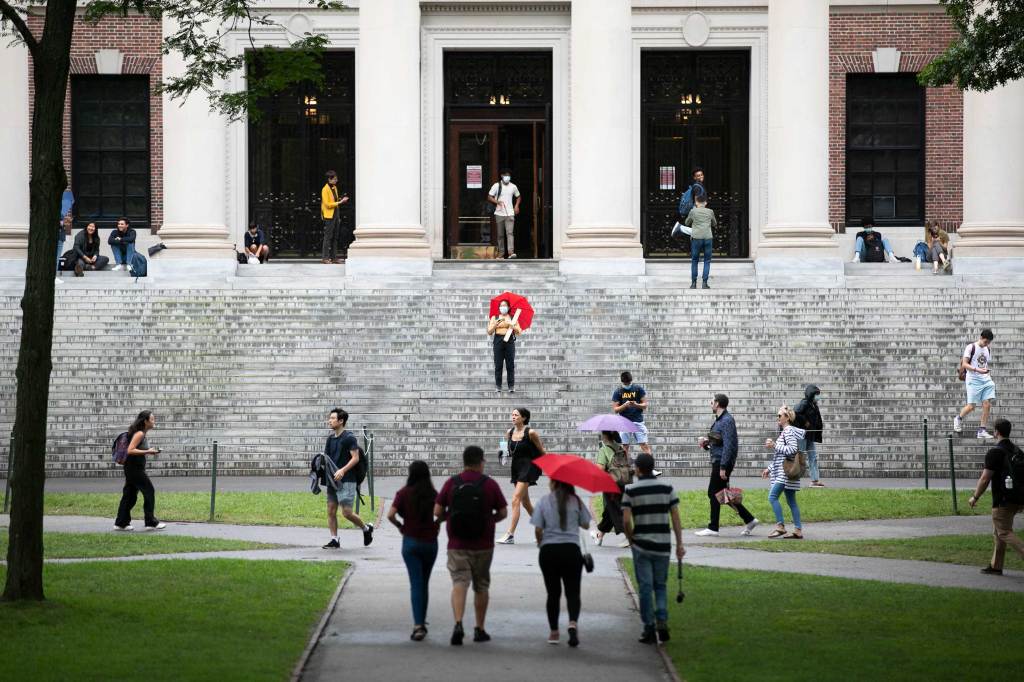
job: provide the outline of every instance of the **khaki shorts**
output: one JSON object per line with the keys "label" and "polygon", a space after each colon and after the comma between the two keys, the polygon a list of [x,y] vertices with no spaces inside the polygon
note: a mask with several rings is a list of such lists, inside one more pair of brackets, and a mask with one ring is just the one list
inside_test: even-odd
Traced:
{"label": "khaki shorts", "polygon": [[472,583],[473,592],[485,592],[489,589],[490,581],[490,568],[492,561],[494,548],[483,550],[470,550],[448,549],[447,567],[450,573],[453,584],[463,584],[468,586]]}

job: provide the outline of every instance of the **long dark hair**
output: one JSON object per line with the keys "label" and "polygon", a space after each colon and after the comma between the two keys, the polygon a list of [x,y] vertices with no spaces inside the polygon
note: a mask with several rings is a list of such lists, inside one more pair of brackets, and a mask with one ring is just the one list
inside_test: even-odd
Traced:
{"label": "long dark hair", "polygon": [[437,492],[432,482],[430,469],[426,462],[419,459],[409,464],[406,486],[410,489],[412,494],[413,510],[417,517],[422,520],[426,520],[432,518],[434,502],[437,496]]}
{"label": "long dark hair", "polygon": [[133,435],[138,432],[145,430],[145,424],[152,415],[152,411],[148,410],[141,411],[133,422],[129,429],[129,436]]}
{"label": "long dark hair", "polygon": [[558,507],[560,527],[564,532],[566,530],[567,516],[567,502],[570,497],[574,498],[579,502],[574,486],[560,481],[555,481],[553,492],[556,498]]}

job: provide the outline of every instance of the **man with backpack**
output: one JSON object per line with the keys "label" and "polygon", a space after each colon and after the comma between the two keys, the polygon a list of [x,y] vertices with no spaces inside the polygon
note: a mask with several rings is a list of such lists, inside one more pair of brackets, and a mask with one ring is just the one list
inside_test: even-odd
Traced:
{"label": "man with backpack", "polygon": [[485,620],[489,599],[490,571],[494,549],[495,524],[507,517],[507,503],[497,482],[484,474],[484,452],[479,446],[467,446],[463,453],[464,471],[446,481],[439,493],[434,508],[434,514],[438,522],[445,520],[448,539],[447,565],[453,583],[451,599],[455,623],[450,642],[452,646],[462,646],[464,637],[463,618],[470,584],[474,592],[475,624],[473,642],[485,642],[491,639],[485,628]]}
{"label": "man with backpack", "polygon": [[[738,437],[734,417],[726,410],[729,403],[728,395],[723,394],[715,394],[710,405],[716,418],[706,437],[700,437],[698,446],[709,451],[712,467],[707,494],[710,502],[710,521],[707,528],[695,532],[698,537],[719,536],[721,504],[717,496],[720,491],[728,488],[730,477],[738,456]],[[741,535],[748,536],[760,522],[739,502],[730,505],[740,516],[745,525]]]}
{"label": "man with backpack", "polygon": [[994,531],[994,547],[990,565],[980,570],[983,574],[1002,575],[1006,546],[1010,545],[1024,559],[1024,542],[1013,531],[1014,516],[1024,510],[1024,452],[1009,439],[1012,425],[1007,419],[997,419],[994,424],[995,446],[987,452],[983,470],[973,494],[968,501],[971,507],[975,506],[991,481],[992,489],[992,516]]}
{"label": "man with backpack", "polygon": [[963,429],[963,418],[972,412],[979,403],[982,407],[981,423],[975,436],[980,440],[988,440],[994,438],[987,428],[992,402],[995,398],[995,386],[990,372],[991,356],[990,346],[995,337],[991,329],[983,329],[976,341],[968,345],[962,354],[958,368],[958,378],[966,384],[967,402],[954,419],[953,431],[960,434]]}
{"label": "man with backpack", "polygon": [[818,405],[820,390],[816,385],[808,384],[805,388],[804,397],[797,405],[794,411],[796,419],[793,426],[805,430],[805,438],[800,441],[799,448],[807,454],[808,469],[811,480],[810,487],[825,487],[820,480],[816,445],[822,443],[823,421]]}
{"label": "man with backpack", "polygon": [[329,481],[326,488],[328,524],[331,538],[322,548],[327,549],[340,549],[340,539],[338,532],[337,510],[340,504],[343,516],[358,528],[362,529],[364,546],[370,545],[373,539],[374,525],[364,523],[360,517],[353,512],[353,505],[358,494],[358,488],[365,465],[356,435],[345,429],[349,415],[344,409],[334,408],[329,414],[327,424],[334,432],[327,440],[324,453],[334,464],[337,468],[333,475],[333,485]]}
{"label": "man with backpack", "polygon": [[885,263],[888,256],[888,262],[893,263],[899,262],[894,253],[888,239],[874,229],[873,221],[865,218],[862,222],[862,231],[858,232],[855,239],[855,253],[852,263],[864,262]]}

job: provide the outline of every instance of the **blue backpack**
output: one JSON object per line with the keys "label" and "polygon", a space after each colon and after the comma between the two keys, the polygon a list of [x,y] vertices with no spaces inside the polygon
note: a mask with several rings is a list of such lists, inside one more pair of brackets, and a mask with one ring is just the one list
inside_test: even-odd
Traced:
{"label": "blue backpack", "polygon": [[137,279],[141,277],[147,277],[148,260],[140,252],[135,252],[132,257],[129,264],[129,273]]}
{"label": "blue backpack", "polygon": [[684,219],[695,206],[695,195],[702,195],[705,193],[702,184],[694,182],[681,197],[678,206],[678,212]]}

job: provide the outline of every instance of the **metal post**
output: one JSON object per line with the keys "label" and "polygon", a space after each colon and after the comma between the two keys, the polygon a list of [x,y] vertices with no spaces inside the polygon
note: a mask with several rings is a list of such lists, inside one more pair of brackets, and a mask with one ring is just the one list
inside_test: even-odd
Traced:
{"label": "metal post", "polygon": [[950,482],[954,515],[959,515],[958,508],[955,477],[956,477],[953,446],[953,436],[951,434],[947,436],[949,453],[950,478]]}
{"label": "metal post", "polygon": [[369,437],[369,447],[367,451],[368,455],[368,486],[371,499],[371,511],[375,511],[374,480],[375,457],[374,448],[374,437],[372,432]]}
{"label": "metal post", "polygon": [[928,431],[928,419],[926,416],[923,421],[924,451],[924,486],[927,491],[929,488],[929,454]]}
{"label": "metal post", "polygon": [[218,440],[213,440],[213,447],[211,469],[211,485],[210,508],[209,522],[213,522],[215,515],[215,504],[216,492],[217,472],[218,450]]}
{"label": "metal post", "polygon": [[13,427],[12,430],[9,442],[9,448],[7,462],[7,467],[5,479],[5,487],[3,505],[3,513],[6,514],[9,512],[9,499],[11,483],[11,473],[12,469],[11,464],[13,459],[14,441]]}

